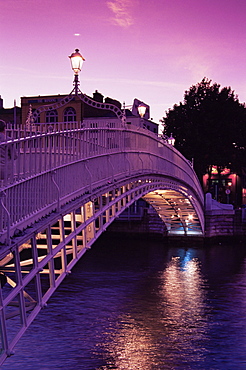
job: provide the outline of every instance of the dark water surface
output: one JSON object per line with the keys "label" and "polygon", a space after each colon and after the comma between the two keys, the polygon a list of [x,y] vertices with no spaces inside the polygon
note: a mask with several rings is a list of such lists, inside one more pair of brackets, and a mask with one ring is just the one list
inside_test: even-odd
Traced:
{"label": "dark water surface", "polygon": [[238,369],[246,369],[246,244],[223,245],[201,249],[165,246],[162,241],[118,240],[103,236],[86,254],[59,288],[17,345],[13,356],[6,361],[2,368],[12,370],[48,370],[55,369],[78,370],[101,370],[112,369],[123,370],[202,369]]}

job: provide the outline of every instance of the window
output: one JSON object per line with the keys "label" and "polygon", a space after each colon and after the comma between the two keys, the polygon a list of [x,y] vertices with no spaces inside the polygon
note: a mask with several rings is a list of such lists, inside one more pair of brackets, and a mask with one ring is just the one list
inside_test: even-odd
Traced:
{"label": "window", "polygon": [[51,123],[58,122],[58,115],[57,110],[51,110],[47,112],[46,113],[46,123]]}
{"label": "window", "polygon": [[75,109],[71,107],[67,107],[64,111],[64,122],[72,122],[76,121],[76,113]]}

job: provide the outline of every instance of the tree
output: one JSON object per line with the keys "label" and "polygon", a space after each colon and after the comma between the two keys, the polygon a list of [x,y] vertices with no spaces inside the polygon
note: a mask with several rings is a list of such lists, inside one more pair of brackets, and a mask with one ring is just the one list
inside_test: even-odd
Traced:
{"label": "tree", "polygon": [[229,86],[221,89],[217,83],[212,83],[206,77],[201,82],[191,87],[184,95],[184,102],[174,106],[166,112],[166,117],[163,118],[164,129],[163,134],[168,136],[172,133],[176,140],[175,146],[186,158],[190,160],[194,159],[194,168],[200,180],[202,180],[202,175],[206,173],[211,175],[212,165],[216,165],[219,172],[223,167],[227,167],[240,174],[243,166],[246,166],[246,109],[245,104],[240,104],[238,98],[234,93]]}

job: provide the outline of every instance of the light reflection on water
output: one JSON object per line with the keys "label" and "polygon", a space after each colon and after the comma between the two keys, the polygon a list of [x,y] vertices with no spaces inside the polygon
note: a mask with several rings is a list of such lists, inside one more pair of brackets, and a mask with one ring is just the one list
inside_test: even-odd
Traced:
{"label": "light reflection on water", "polygon": [[[146,330],[146,328],[133,318],[129,316],[124,315],[119,318],[119,322],[117,330],[114,335],[110,338],[111,340],[103,345],[105,351],[108,351],[109,357],[113,359],[113,368],[118,369],[130,369],[134,370],[145,369],[150,369],[153,362],[153,359],[148,355],[152,352],[153,344],[153,339],[151,335]],[[107,369],[110,367],[104,367],[101,369]],[[109,363],[106,365],[109,366]]]}
{"label": "light reflection on water", "polygon": [[175,360],[174,356],[176,352],[180,353],[180,359],[184,361],[187,360],[194,363],[202,360],[206,352],[202,343],[206,340],[207,328],[206,298],[205,281],[201,274],[200,264],[197,259],[189,259],[187,255],[182,264],[178,257],[172,259],[165,270],[163,271],[162,278],[161,295],[162,321],[167,328],[168,346],[167,352],[169,353],[172,349],[172,360]]}
{"label": "light reflection on water", "polygon": [[85,255],[65,281],[16,347],[16,354],[4,364],[3,369],[48,370],[58,369],[73,370],[194,370],[198,369],[207,370],[246,370],[246,249],[244,245],[219,246],[203,249],[168,248],[160,242],[113,240],[105,237]]}
{"label": "light reflection on water", "polygon": [[160,369],[160,365],[164,369],[172,368],[179,363],[186,364],[186,369],[192,368],[189,364],[201,363],[206,352],[202,342],[206,340],[206,293],[204,289],[205,285],[204,280],[201,275],[200,266],[198,259],[189,259],[189,252],[183,261],[178,257],[173,257],[164,270],[158,276],[158,285],[152,293],[155,297],[156,307],[142,307],[142,312],[137,314],[137,320],[134,315],[123,316],[119,318],[119,325],[114,335],[103,345],[104,349],[109,353],[109,357],[114,359],[115,369],[124,370],[129,369],[133,370],[146,369]]}

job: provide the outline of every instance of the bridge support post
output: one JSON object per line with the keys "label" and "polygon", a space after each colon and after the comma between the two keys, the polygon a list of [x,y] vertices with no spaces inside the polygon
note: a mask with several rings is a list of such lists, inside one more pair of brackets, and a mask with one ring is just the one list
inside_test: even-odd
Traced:
{"label": "bridge support post", "polygon": [[[0,206],[1,204],[0,210],[0,214],[1,218],[0,223],[0,227],[1,225],[3,229],[4,228],[3,219],[4,221],[3,213],[5,212],[6,214],[6,218],[7,222],[6,223],[7,231],[6,238],[5,242],[7,246],[9,246],[11,245],[10,236],[10,224],[11,222],[10,217],[10,213],[4,204],[3,197],[6,197],[6,193],[3,191],[1,191],[0,194]],[[2,213],[2,210],[5,211]],[[2,226],[1,224],[2,222]]]}
{"label": "bridge support post", "polygon": [[[49,272],[50,286],[54,288],[55,286],[55,274],[54,270],[55,270],[54,264],[54,260],[55,259],[51,258],[48,263],[49,268]],[[52,241],[50,225],[47,229],[47,253],[52,256],[53,256]]]}
{"label": "bridge support post", "polygon": [[[20,262],[20,257],[19,253],[18,248],[16,248],[13,253],[14,257],[15,271],[16,275],[17,285],[21,287],[23,286],[22,279],[21,269]],[[20,309],[20,315],[22,323],[22,326],[25,327],[27,326],[26,315],[25,305],[24,294],[23,288],[21,288],[19,293],[18,296],[19,303]]]}
{"label": "bridge support post", "polygon": [[[33,258],[33,264],[34,270],[38,270],[38,254],[36,237],[33,236],[31,239],[32,252]],[[37,301],[40,307],[42,307],[42,294],[41,283],[40,274],[38,273],[37,272],[35,280],[35,284],[37,295]]]}
{"label": "bridge support post", "polygon": [[86,234],[86,241],[87,245],[89,241],[95,237],[95,221],[93,220],[94,212],[93,202],[90,201],[85,204],[85,220],[92,219],[92,222],[86,226],[86,230],[85,228]]}
{"label": "bridge support post", "polygon": [[108,161],[109,165],[110,165],[112,170],[111,176],[111,180],[113,183],[114,179],[114,174],[115,170],[113,165],[110,159],[110,156],[107,157]]}
{"label": "bridge support post", "polygon": [[85,163],[85,168],[89,174],[90,178],[89,191],[91,194],[92,190],[92,174],[87,165],[87,163]]}
{"label": "bridge support post", "polygon": [[138,152],[138,156],[140,161],[141,161],[141,173],[143,173],[143,167],[144,169],[143,161],[140,155],[142,153]]}
{"label": "bridge support post", "polygon": [[56,171],[51,171],[51,179],[52,181],[55,186],[57,194],[57,212],[61,211],[60,210],[60,189],[54,178],[55,174],[56,176]]}
{"label": "bridge support post", "polygon": [[127,156],[127,153],[124,153],[125,157],[125,162],[128,163],[128,173],[130,176],[131,171],[130,162]]}
{"label": "bridge support post", "polygon": [[[77,247],[78,249],[77,242],[77,237],[76,237],[72,239],[73,258],[76,259],[77,259]],[[73,233],[75,233],[76,227],[76,216],[75,212],[76,211],[72,212],[71,217],[71,228]]]}
{"label": "bridge support post", "polygon": [[[1,331],[0,329],[1,335],[1,345],[3,351],[8,352],[8,343],[7,336],[6,319],[5,310],[3,309],[1,309],[0,313]],[[2,292],[2,288],[0,285],[0,307],[3,307],[3,299]]]}

